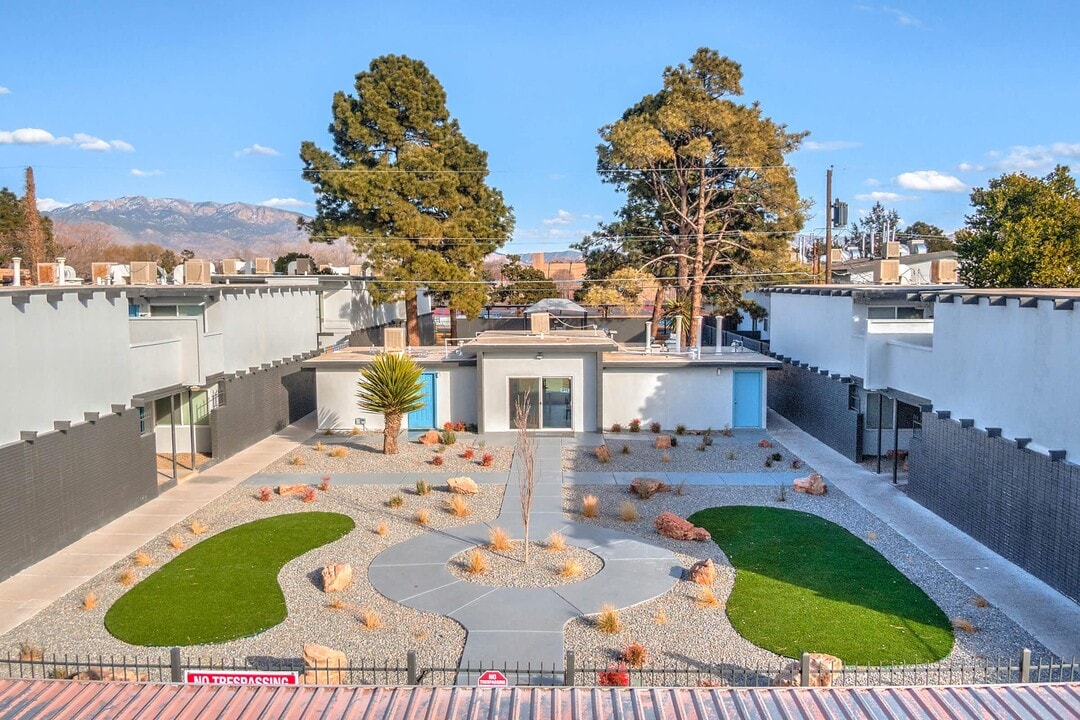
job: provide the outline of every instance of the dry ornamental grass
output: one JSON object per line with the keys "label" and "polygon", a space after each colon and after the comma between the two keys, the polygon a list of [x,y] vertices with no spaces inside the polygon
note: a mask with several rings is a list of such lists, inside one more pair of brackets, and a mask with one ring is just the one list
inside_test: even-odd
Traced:
{"label": "dry ornamental grass", "polygon": [[388,525],[385,521],[381,521],[374,531],[377,535],[384,536],[388,533]]}
{"label": "dry ornamental grass", "polygon": [[139,551],[135,553],[134,559],[134,563],[136,566],[145,567],[153,564],[153,559],[151,555],[144,551]]}
{"label": "dry ornamental grass", "polygon": [[415,519],[418,525],[423,526],[428,526],[430,519],[430,512],[426,509],[419,509],[416,514]]}
{"label": "dry ornamental grass", "polygon": [[383,622],[379,613],[370,609],[365,609],[361,611],[360,620],[362,627],[367,630],[373,630],[382,626]]}
{"label": "dry ornamental grass", "polygon": [[640,517],[637,509],[633,502],[625,501],[620,507],[619,513],[620,519],[626,522],[631,522],[635,521]]}
{"label": "dry ornamental grass", "polygon": [[984,597],[980,595],[976,595],[972,602],[975,607],[982,608],[986,608],[990,606],[989,601]]}
{"label": "dry ornamental grass", "polygon": [[332,449],[328,452],[329,457],[341,459],[348,457],[349,453],[349,449],[343,446],[337,446]]}
{"label": "dry ornamental grass", "polygon": [[395,494],[388,499],[387,505],[392,508],[398,508],[404,505],[404,500],[403,496],[399,494]]}
{"label": "dry ornamental grass", "polygon": [[184,549],[184,543],[183,538],[177,534],[173,534],[168,537],[168,542],[171,548],[178,551]]}
{"label": "dry ornamental grass", "polygon": [[586,495],[582,500],[582,516],[590,518],[595,518],[599,516],[599,498],[593,495]]}
{"label": "dry ornamental grass", "polygon": [[596,620],[596,626],[599,631],[608,634],[615,634],[621,631],[622,627],[618,612],[614,606],[610,604],[603,604]]}
{"label": "dry ornamental grass", "polygon": [[699,593],[696,602],[701,608],[715,608],[720,606],[720,602],[711,586],[704,586]]}
{"label": "dry ornamental grass", "polygon": [[555,552],[560,552],[566,549],[566,539],[565,535],[557,531],[553,531],[547,536],[546,545],[548,551]]}
{"label": "dry ornamental grass", "polygon": [[662,625],[667,623],[668,619],[665,611],[661,607],[656,613],[653,618],[655,623]]}
{"label": "dry ornamental grass", "polygon": [[205,533],[209,529],[207,525],[197,519],[195,519],[190,523],[189,528],[191,534],[197,536]]}
{"label": "dry ornamental grass", "polygon": [[326,445],[320,441],[317,441],[313,446],[313,451],[321,452],[326,450]]}
{"label": "dry ornamental grass", "polygon": [[467,502],[461,495],[453,495],[446,505],[450,514],[456,517],[467,517],[471,512]]}
{"label": "dry ornamental grass", "polygon": [[468,558],[465,570],[470,574],[477,575],[486,573],[489,568],[488,564],[482,553],[479,549],[474,549],[468,553]]}
{"label": "dry ornamental grass", "polygon": [[339,598],[334,598],[328,602],[326,607],[330,609],[336,610],[340,610],[344,609],[348,606],[343,599]]}
{"label": "dry ornamental grass", "polygon": [[958,631],[966,633],[974,633],[976,630],[975,626],[968,620],[963,618],[954,618],[951,622],[953,628]]}
{"label": "dry ornamental grass", "polygon": [[510,550],[511,546],[511,541],[507,532],[501,528],[497,527],[491,528],[489,536],[490,540],[490,546],[492,550],[503,552]]}
{"label": "dry ornamental grass", "polygon": [[87,611],[92,610],[97,606],[99,600],[96,594],[92,592],[88,592],[84,597],[81,604],[82,609]]}
{"label": "dry ornamental grass", "polygon": [[136,579],[134,571],[130,568],[123,571],[119,576],[117,580],[120,584],[129,587],[135,583]]}
{"label": "dry ornamental grass", "polygon": [[560,578],[572,578],[579,577],[584,573],[584,569],[580,561],[573,559],[568,559],[564,561],[557,574]]}
{"label": "dry ornamental grass", "polygon": [[289,459],[289,464],[293,466],[302,466],[306,464],[304,458],[299,455],[294,455]]}
{"label": "dry ornamental grass", "polygon": [[422,496],[427,496],[432,491],[432,487],[430,483],[423,479],[416,481],[415,487],[417,495]]}

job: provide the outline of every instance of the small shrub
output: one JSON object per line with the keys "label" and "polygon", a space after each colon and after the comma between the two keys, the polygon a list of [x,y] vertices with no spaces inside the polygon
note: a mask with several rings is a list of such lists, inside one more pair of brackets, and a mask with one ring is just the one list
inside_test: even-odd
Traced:
{"label": "small shrub", "polygon": [[795,457],[791,462],[791,467],[793,470],[797,470],[801,468],[803,464],[801,460]]}
{"label": "small shrub", "polygon": [[269,502],[273,497],[273,492],[269,486],[263,486],[258,492],[256,496],[259,501],[265,502]]}
{"label": "small shrub", "polygon": [[334,434],[334,430],[330,428],[327,428],[323,430],[323,435],[328,437],[333,435]]}
{"label": "small shrub", "polygon": [[445,446],[451,446],[457,443],[456,433],[451,429],[444,429],[440,436],[440,443]]}
{"label": "small shrub", "polygon": [[563,562],[557,574],[561,578],[573,578],[578,577],[584,574],[584,569],[580,561],[573,559],[568,559]]}
{"label": "small shrub", "polygon": [[629,673],[625,664],[621,663],[609,665],[605,671],[599,671],[597,678],[597,683],[599,686],[622,687],[629,687],[630,683],[630,678]]}
{"label": "small shrub", "polygon": [[26,641],[19,643],[19,659],[22,661],[40,661],[43,657],[43,651],[40,647]]}
{"label": "small shrub", "polygon": [[370,631],[381,627],[383,623],[379,613],[370,609],[365,609],[361,611],[360,617],[360,621],[363,628]]}
{"label": "small shrub", "polygon": [[764,438],[759,441],[758,446],[761,448],[769,448],[773,447],[772,442]]}
{"label": "small shrub", "polygon": [[778,486],[778,493],[776,501],[781,503],[786,502],[786,485],[782,484]]}
{"label": "small shrub", "polygon": [[318,486],[320,491],[326,492],[331,489],[331,475],[323,475]]}
{"label": "small shrub", "polygon": [[118,576],[117,580],[122,586],[129,587],[135,583],[136,579],[135,573],[131,568],[127,568]]}
{"label": "small shrub", "polygon": [[448,421],[443,424],[442,429],[448,431],[452,431],[454,428],[454,423],[449,421]]}
{"label": "small shrub", "polygon": [[711,586],[703,586],[695,602],[701,607],[706,608],[713,608],[717,607],[721,604]]}
{"label": "small shrub", "polygon": [[547,536],[546,543],[546,549],[552,552],[558,552],[563,551],[566,547],[566,540],[565,535],[558,531],[553,531]]}
{"label": "small shrub", "polygon": [[136,566],[145,567],[153,564],[153,559],[151,555],[144,551],[139,551],[135,553],[134,559],[134,563]]}
{"label": "small shrub", "polygon": [[335,597],[327,603],[326,608],[334,610],[341,610],[347,608],[347,603],[342,599],[338,597]]}
{"label": "small shrub", "polygon": [[701,452],[705,452],[707,450],[707,446],[703,439],[696,447],[697,450]]}
{"label": "small shrub", "polygon": [[596,625],[597,629],[606,634],[615,634],[621,631],[622,627],[618,612],[614,606],[610,604],[603,604],[596,620]]}
{"label": "small shrub", "polygon": [[584,517],[593,518],[598,517],[599,513],[599,498],[592,495],[586,495],[582,501],[582,514]]}
{"label": "small shrub", "polygon": [[626,522],[631,522],[635,521],[639,518],[639,514],[635,505],[631,501],[626,501],[620,506],[619,513],[620,519]]}
{"label": "small shrub", "polygon": [[88,592],[84,596],[81,607],[86,611],[93,610],[97,605],[99,600],[96,594],[92,592]]}
{"label": "small shrub", "polygon": [[492,467],[494,460],[494,455],[491,453],[485,452],[482,456],[480,464],[483,467]]}
{"label": "small shrub", "polygon": [[669,452],[666,451],[662,454],[660,459],[661,463],[667,464],[671,462],[671,457]]}
{"label": "small shrub", "polygon": [[462,458],[466,460],[472,460],[475,455],[475,451],[473,447],[469,447],[464,450],[462,454]]}
{"label": "small shrub", "polygon": [[388,525],[385,521],[381,521],[374,531],[377,535],[381,536],[385,536],[388,532]]}
{"label": "small shrub", "polygon": [[650,423],[650,431],[654,434],[659,434],[661,431],[661,423],[654,421]]}
{"label": "small shrub", "polygon": [[975,607],[980,608],[986,608],[990,606],[989,601],[984,597],[980,595],[976,595],[972,602]]}
{"label": "small shrub", "polygon": [[714,441],[713,435],[709,429],[703,437],[702,441],[705,446],[712,446]]}
{"label": "small shrub", "polygon": [[488,564],[482,553],[479,549],[474,549],[467,554],[466,571],[470,574],[477,575],[486,573],[489,568]]}
{"label": "small shrub", "polygon": [[675,428],[675,434],[680,436],[685,435],[686,431],[686,426],[682,424],[677,424]]}
{"label": "small shrub", "polygon": [[205,524],[196,518],[190,523],[189,528],[192,535],[198,536],[205,533],[210,528]]}
{"label": "small shrub", "polygon": [[448,510],[450,514],[456,517],[466,517],[470,515],[471,511],[466,500],[460,495],[451,495],[451,497],[447,504]]}
{"label": "small shrub", "polygon": [[661,625],[668,623],[668,619],[665,611],[661,607],[656,613],[653,618],[654,622]]}
{"label": "small shrub", "polygon": [[313,451],[321,452],[326,450],[326,446],[322,441],[317,441],[313,446]]}
{"label": "small shrub", "polygon": [[670,437],[670,444],[672,448],[674,448],[678,446],[678,437],[673,435],[671,436]]}
{"label": "small shrub", "polygon": [[612,423],[610,432],[615,433],[621,433],[623,429],[620,423]]}
{"label": "small shrub", "polygon": [[678,485],[674,489],[674,494],[677,496],[684,496],[686,493],[686,485],[685,480],[681,480]]}
{"label": "small shrub", "polygon": [[425,509],[421,509],[416,512],[415,519],[418,525],[423,526],[428,526],[430,519],[430,514],[429,510]]}
{"label": "small shrub", "polygon": [[598,461],[603,464],[607,464],[610,462],[611,458],[610,450],[607,445],[601,445],[594,448],[593,453]]}
{"label": "small shrub", "polygon": [[726,424],[719,433],[722,437],[726,437],[728,438],[733,437],[733,432],[731,428]]}
{"label": "small shrub", "polygon": [[968,620],[961,618],[956,618],[951,620],[952,627],[958,631],[970,634],[976,632],[975,626]]}
{"label": "small shrub", "polygon": [[766,468],[770,468],[773,466],[773,462],[771,458],[766,458],[764,462],[764,467]]}
{"label": "small shrub", "polygon": [[437,454],[441,455],[445,453],[447,449],[448,446],[440,444],[439,446],[435,448],[434,452]]}
{"label": "small shrub", "polygon": [[630,421],[629,426],[629,432],[634,433],[640,432],[641,426],[641,419],[635,418]]}
{"label": "small shrub", "polygon": [[342,459],[348,457],[349,453],[349,448],[339,445],[330,450],[328,454],[331,458]]}
{"label": "small shrub", "polygon": [[480,450],[484,450],[486,446],[486,440],[480,438],[477,442],[477,446]]}
{"label": "small shrub", "polygon": [[362,430],[359,426],[354,426],[350,431],[350,435],[354,436],[358,436],[362,434]]}
{"label": "small shrub", "polygon": [[727,454],[727,460],[732,461],[736,460],[736,453],[733,451],[729,451]]}
{"label": "small shrub", "polygon": [[304,458],[299,455],[294,455],[288,461],[290,465],[295,466],[302,466],[306,464]]}
{"label": "small shrub", "polygon": [[300,494],[300,500],[305,503],[311,503],[315,502],[317,494],[315,488],[311,487],[306,487]]}
{"label": "small shrub", "polygon": [[387,505],[392,508],[398,508],[404,505],[404,500],[403,496],[399,494],[395,494],[390,497],[387,502]]}
{"label": "small shrub", "polygon": [[440,454],[436,454],[432,457],[431,464],[434,466],[444,466],[445,458]]}
{"label": "small shrub", "polygon": [[424,479],[416,480],[415,489],[418,496],[426,496],[432,492],[432,486]]}
{"label": "small shrub", "polygon": [[177,534],[173,534],[168,537],[168,542],[171,548],[178,551],[184,549],[184,543],[183,538]]}
{"label": "small shrub", "polygon": [[453,431],[461,433],[467,431],[467,427],[466,423],[462,421],[454,422]]}
{"label": "small shrub", "polygon": [[620,452],[624,455],[628,455],[631,454],[631,450],[629,445],[624,443],[621,448]]}
{"label": "small shrub", "polygon": [[783,458],[782,454],[778,452],[770,454],[770,459],[776,462],[781,462]]}
{"label": "small shrub", "polygon": [[631,667],[639,668],[643,666],[647,660],[648,652],[645,647],[636,642],[625,647],[621,653],[621,659],[627,663]]}
{"label": "small shrub", "polygon": [[489,536],[491,549],[502,552],[510,550],[511,546],[511,541],[507,532],[499,527],[493,527],[490,531]]}
{"label": "small shrub", "polygon": [[867,539],[872,542],[874,542],[878,540],[878,536],[875,532],[871,531],[867,533]]}

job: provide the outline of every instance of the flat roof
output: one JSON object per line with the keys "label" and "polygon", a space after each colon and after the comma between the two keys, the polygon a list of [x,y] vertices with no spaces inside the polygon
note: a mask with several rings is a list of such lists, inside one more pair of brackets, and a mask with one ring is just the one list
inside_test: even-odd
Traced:
{"label": "flat roof", "polygon": [[648,367],[652,368],[683,367],[782,367],[783,363],[766,355],[745,349],[739,351],[703,352],[697,358],[684,353],[679,354],[659,351],[650,353],[620,348],[621,350],[603,354],[603,367]]}
{"label": "flat roof", "polygon": [[560,330],[537,334],[527,331],[492,331],[481,332],[476,338],[467,342],[463,347],[477,350],[522,348],[551,350],[566,349],[576,349],[596,351],[619,349],[619,344],[601,330]]}
{"label": "flat roof", "polygon": [[1080,288],[996,288],[974,289],[959,285],[880,285],[831,283],[815,285],[785,285],[763,288],[760,292],[770,293],[852,297],[855,301],[898,300],[925,302],[952,302],[956,297],[968,302],[984,297],[989,298],[992,304],[1004,304],[1005,299],[1018,299],[1023,307],[1037,300],[1053,300],[1061,302],[1080,300]]}

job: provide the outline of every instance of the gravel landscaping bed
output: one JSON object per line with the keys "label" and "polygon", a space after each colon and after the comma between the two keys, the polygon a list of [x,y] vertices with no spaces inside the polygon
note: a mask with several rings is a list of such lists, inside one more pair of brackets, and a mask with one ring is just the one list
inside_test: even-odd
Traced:
{"label": "gravel landscaping bed", "polygon": [[[698,450],[703,437],[690,435],[673,436],[678,446],[666,450],[654,448],[657,435],[621,435],[616,436],[605,435],[605,442],[610,452],[610,462],[602,463],[595,456],[596,445],[573,445],[563,447],[562,469],[583,472],[700,472],[721,473],[744,472],[789,472],[793,470],[792,463],[797,457],[779,442],[771,440],[772,446],[768,448],[759,447],[756,441],[749,443],[738,437],[729,438],[713,435],[713,445]],[[813,470],[800,460],[798,471],[808,473]],[[771,468],[765,464],[776,453],[782,458],[778,461],[770,460]]]}
{"label": "gravel landscaping bed", "polygon": [[[401,437],[396,455],[386,455],[382,453],[383,438],[381,433],[368,433],[360,435],[317,435],[267,466],[262,473],[343,473],[414,472],[447,472],[467,474],[494,472],[508,472],[513,454],[513,447],[479,446],[483,439],[473,434],[457,433],[457,442],[452,446],[426,445]],[[493,454],[492,466],[485,467],[480,464],[484,452]],[[344,457],[332,457],[330,452],[342,447],[348,454]],[[433,465],[432,460],[438,453],[443,459],[443,466]],[[463,458],[466,449],[473,449],[473,459]],[[435,452],[445,447],[442,453]]]}
{"label": "gravel landscaping bed", "polygon": [[[641,643],[650,653],[644,669],[716,663],[752,684],[757,670],[762,682],[789,660],[755,646],[735,632],[722,607],[734,584],[735,570],[715,542],[674,541],[658,535],[651,524],[656,515],[666,510],[685,517],[701,509],[730,505],[763,505],[811,512],[839,524],[866,541],[923,590],[954,620],[962,618],[973,624],[975,632],[957,631],[952,654],[918,674],[914,670],[891,674],[871,680],[884,684],[906,682],[934,682],[944,668],[1004,659],[1017,662],[1023,648],[1030,648],[1035,656],[1047,656],[1051,653],[995,607],[976,607],[977,595],[958,579],[869,512],[832,487],[826,496],[814,497],[788,491],[785,503],[777,503],[777,488],[688,486],[684,495],[663,492],[646,501],[634,500],[624,487],[597,485],[564,488],[564,508],[576,520],[636,534],[676,552],[685,569],[699,559],[712,558],[719,576],[712,587],[721,605],[707,608],[697,603],[702,587],[684,579],[663,596],[620,612],[623,630],[615,635],[601,634],[590,617],[570,621],[565,627],[565,647],[577,653],[578,668],[602,668],[618,661],[621,650],[633,642]],[[580,515],[581,497],[592,494],[600,499],[600,517],[591,520]],[[639,507],[640,519],[629,523],[618,519],[618,507],[629,500]],[[690,676],[679,684],[697,684],[698,679]]]}
{"label": "gravel landscaping bed", "polygon": [[[237,487],[140,549],[154,558],[150,566],[136,568],[129,557],[61,599],[0,638],[0,651],[17,655],[22,641],[42,649],[46,656],[68,654],[167,658],[168,649],[134,646],[115,639],[104,627],[105,612],[126,589],[116,579],[130,567],[139,582],[178,554],[168,544],[169,535],[181,536],[186,547],[236,525],[277,514],[311,511],[338,512],[354,518],[357,527],[345,537],[291,560],[277,576],[287,602],[288,616],[284,622],[254,636],[217,644],[183,647],[183,656],[262,662],[298,663],[304,642],[316,642],[344,652],[352,662],[404,665],[406,650],[416,650],[422,662],[443,666],[457,664],[465,641],[465,630],[452,619],[411,609],[382,597],[367,581],[366,567],[377,554],[390,546],[431,530],[493,520],[500,511],[505,485],[481,485],[478,495],[467,498],[471,514],[460,519],[444,510],[450,493],[444,484],[425,496],[418,496],[413,487],[369,486],[335,486],[319,492],[314,503],[304,503],[296,496],[274,496],[270,502],[259,501],[252,486]],[[354,583],[342,592],[331,594],[322,592],[320,570],[331,562],[349,562],[354,568]],[[359,619],[365,609],[378,613],[381,626],[366,630]],[[430,513],[428,530],[419,526],[413,518],[422,507]],[[204,535],[194,536],[189,527],[194,518],[210,528]],[[98,603],[91,611],[81,608],[86,594],[95,593]],[[386,501],[395,494],[405,499],[402,507],[390,508]],[[338,598],[341,609],[327,606]],[[385,523],[385,535],[376,532]]]}
{"label": "gravel landscaping bed", "polygon": [[[488,546],[482,546],[477,549],[489,568],[486,572],[475,574],[468,572],[469,556],[472,551],[464,551],[451,558],[448,565],[450,572],[457,577],[469,582],[496,587],[536,588],[562,585],[583,580],[596,574],[603,568],[603,561],[595,554],[580,547],[569,545],[559,551],[551,551],[544,542],[529,541],[530,555],[528,566],[522,564],[524,541],[513,541],[509,550],[498,551]],[[580,567],[580,574],[565,577],[561,573],[566,562],[576,562]]]}

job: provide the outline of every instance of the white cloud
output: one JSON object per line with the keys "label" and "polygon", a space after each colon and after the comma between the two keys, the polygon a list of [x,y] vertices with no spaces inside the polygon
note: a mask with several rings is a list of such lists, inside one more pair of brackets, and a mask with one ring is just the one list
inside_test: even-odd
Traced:
{"label": "white cloud", "polygon": [[108,152],[113,150],[117,150],[125,152],[130,152],[134,151],[134,147],[125,141],[121,140],[117,140],[107,141],[97,137],[83,133],[76,133],[73,138],[74,142],[78,145],[79,149],[98,152]]}
{"label": "white cloud", "polygon": [[889,202],[897,202],[911,199],[910,197],[893,192],[881,191],[874,191],[869,193],[858,194],[854,196],[855,200],[860,201]]}
{"label": "white cloud", "polygon": [[570,225],[574,220],[574,215],[566,210],[559,209],[555,216],[541,220],[542,224],[547,226],[558,225]]}
{"label": "white cloud", "polygon": [[272,198],[262,201],[256,204],[270,207],[279,208],[290,208],[313,207],[312,203],[303,201],[295,198]]}
{"label": "white cloud", "polygon": [[131,175],[138,177],[148,177],[159,176],[164,174],[162,170],[158,169],[148,170],[142,170],[134,167],[131,171]]}
{"label": "white cloud", "polygon": [[66,203],[50,198],[39,198],[36,200],[36,204],[38,211],[47,212],[61,208],[68,207],[72,203]]}
{"label": "white cloud", "polygon": [[961,162],[956,168],[958,172],[980,172],[984,170],[986,166],[965,162]]}
{"label": "white cloud", "polygon": [[1024,146],[1014,146],[994,165],[997,169],[1007,172],[1042,172],[1049,171],[1058,162],[1073,160],[1080,158],[1080,143],[1069,143],[1059,142],[1048,145]]}
{"label": "white cloud", "polygon": [[0,131],[0,144],[67,144],[71,142],[69,138],[58,138],[54,136],[49,132],[43,129],[35,128],[22,128],[12,131]]}
{"label": "white cloud", "polygon": [[881,185],[881,181],[875,178],[871,178],[864,179],[864,184],[870,187],[878,187]]}
{"label": "white cloud", "polygon": [[808,151],[834,151],[858,147],[862,144],[856,141],[840,140],[832,140],[828,141],[807,141],[802,144],[800,149]]}
{"label": "white cloud", "polygon": [[11,94],[11,90],[8,88],[4,86],[0,86],[0,95],[4,95]]}
{"label": "white cloud", "polygon": [[236,157],[253,155],[258,156],[277,156],[280,154],[276,149],[269,147],[260,145],[256,143],[235,153]]}
{"label": "white cloud", "polygon": [[884,5],[876,6],[865,4],[855,4],[855,9],[862,12],[880,14],[890,16],[899,25],[909,27],[918,27],[922,25],[921,21],[909,13],[901,9]]}
{"label": "white cloud", "polygon": [[114,149],[123,152],[133,152],[134,148],[131,144],[121,140],[113,140],[109,142]]}
{"label": "white cloud", "polygon": [[934,170],[922,170],[899,174],[896,178],[896,182],[900,187],[911,190],[930,192],[963,192],[968,190],[968,186],[956,177],[940,173]]}

